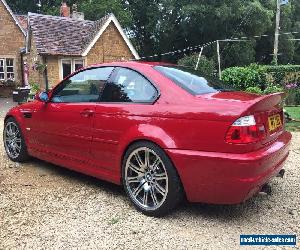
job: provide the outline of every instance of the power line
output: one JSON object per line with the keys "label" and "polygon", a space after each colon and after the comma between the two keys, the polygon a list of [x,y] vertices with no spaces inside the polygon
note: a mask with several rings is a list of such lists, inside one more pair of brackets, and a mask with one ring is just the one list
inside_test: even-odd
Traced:
{"label": "power line", "polygon": [[204,48],[211,45],[212,44],[216,42],[217,41],[212,41],[207,43],[198,45],[176,50],[163,53],[159,54],[156,54],[148,56],[140,57],[139,61],[147,58],[152,58],[162,56],[168,55],[172,55],[189,51],[195,51],[199,49]]}
{"label": "power line", "polygon": [[[164,52],[166,53],[155,54],[147,56],[140,57],[139,61],[140,60],[143,60],[149,58],[153,58],[168,55],[173,55],[186,52],[192,51],[196,51],[200,49],[205,48],[215,43],[217,43],[217,41],[224,41],[224,42],[228,41],[232,41],[236,40],[236,41],[240,40],[241,41],[245,41],[253,39],[253,38],[272,37],[272,35],[262,34],[263,35],[247,36],[239,37],[235,37],[228,39],[221,39],[213,41],[208,42],[206,43],[188,47],[185,48],[172,51]],[[299,34],[300,32],[285,32],[278,35],[284,35]],[[226,47],[226,45],[223,49],[223,52]],[[131,60],[135,60],[137,59],[133,59]]]}

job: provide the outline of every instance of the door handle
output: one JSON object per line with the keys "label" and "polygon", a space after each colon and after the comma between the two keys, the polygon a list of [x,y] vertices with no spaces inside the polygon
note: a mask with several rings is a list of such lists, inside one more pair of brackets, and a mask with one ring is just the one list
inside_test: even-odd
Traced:
{"label": "door handle", "polygon": [[27,119],[32,118],[32,113],[30,112],[23,112],[23,117],[25,118],[29,118]]}
{"label": "door handle", "polygon": [[95,112],[96,111],[89,109],[85,109],[87,110],[84,110],[81,112],[80,113],[81,116],[84,117],[88,118],[93,116]]}

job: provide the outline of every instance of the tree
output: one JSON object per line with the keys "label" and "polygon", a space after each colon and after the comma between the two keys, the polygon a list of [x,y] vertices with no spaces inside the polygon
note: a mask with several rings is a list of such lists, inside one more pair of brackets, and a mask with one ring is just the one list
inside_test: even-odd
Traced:
{"label": "tree", "polygon": [[122,25],[125,28],[129,26],[132,20],[131,13],[125,10],[124,11],[124,6],[120,0],[89,0],[87,1],[82,1],[79,5],[79,10],[85,13],[85,17],[90,20],[97,20],[101,18],[107,14],[112,13],[116,16]]}
{"label": "tree", "polygon": [[[222,46],[221,52],[223,67],[244,65],[253,62],[269,64],[272,60],[276,4],[276,0],[183,0],[179,1],[175,0],[67,0],[70,7],[73,3],[78,3],[78,10],[84,12],[87,19],[96,20],[111,12],[115,14],[123,26],[130,34],[136,48],[142,56],[154,56],[146,58],[148,60],[176,62],[185,55],[181,52],[167,55],[160,55],[165,52],[180,50],[184,48],[191,47],[212,41],[238,37],[250,37],[251,42],[246,43],[228,43]],[[288,40],[295,38],[300,38],[299,34],[280,35],[279,52],[279,63],[300,63],[300,42]],[[290,0],[289,4],[282,7],[281,26],[281,33],[293,31],[300,31],[300,0]],[[11,0],[10,4],[14,11],[20,13],[37,12],[36,0]],[[42,0],[41,12],[47,14],[58,15],[61,0]],[[204,53],[207,58],[216,60],[216,49],[213,45],[205,48]],[[252,38],[266,33],[268,37]],[[198,51],[190,51],[191,54]],[[188,55],[187,51],[183,52]]]}
{"label": "tree", "polygon": [[26,14],[29,12],[36,12],[38,11],[37,2],[32,0],[11,0],[10,2],[9,0],[9,5],[13,12],[20,14]]}
{"label": "tree", "polygon": [[[198,71],[204,75],[207,76],[211,76],[214,74],[215,70],[215,64],[213,60],[208,59],[204,56],[203,55],[200,59],[199,64],[197,70]],[[186,56],[179,60],[178,63],[180,65],[192,68],[195,68],[196,65],[198,60],[198,53],[195,53],[189,56]]]}

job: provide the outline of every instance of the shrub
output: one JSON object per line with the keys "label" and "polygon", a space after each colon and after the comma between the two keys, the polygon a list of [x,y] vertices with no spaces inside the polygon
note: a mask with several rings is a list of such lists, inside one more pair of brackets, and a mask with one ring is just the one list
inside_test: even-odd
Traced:
{"label": "shrub", "polygon": [[31,91],[31,93],[35,94],[41,90],[40,85],[37,83],[30,83]]}
{"label": "shrub", "polygon": [[265,94],[269,94],[273,93],[284,92],[284,91],[283,87],[277,85],[273,85],[271,84],[267,86],[267,88],[262,92]]}
{"label": "shrub", "polygon": [[285,85],[285,87],[287,94],[286,101],[285,101],[287,105],[300,105],[300,83],[289,83]]}
{"label": "shrub", "polygon": [[222,73],[222,81],[227,85],[230,87],[232,86],[238,89],[243,91],[250,87],[257,87],[262,88],[264,84],[263,78],[262,78],[260,66],[255,65],[251,65],[248,67],[233,67],[225,69]]}
{"label": "shrub", "polygon": [[[204,75],[208,76],[212,76],[215,70],[215,64],[213,60],[208,58],[204,56],[201,56],[198,67],[197,71],[201,72]],[[194,53],[194,54],[187,56],[186,56],[182,58],[178,61],[178,65],[194,68],[196,68],[195,67],[197,63],[199,54],[198,53]]]}
{"label": "shrub", "polygon": [[272,82],[268,82],[275,84],[283,86],[288,83],[300,83],[300,65],[281,65],[277,66],[263,66],[263,72],[269,80],[273,81]]}
{"label": "shrub", "polygon": [[259,94],[263,94],[263,91],[258,87],[249,87],[244,91],[251,93]]}
{"label": "shrub", "polygon": [[300,65],[285,65],[273,66],[252,64],[247,67],[234,67],[225,69],[222,73],[222,79],[226,85],[230,87],[234,87],[242,91],[247,91],[253,93],[260,93],[258,87],[262,93],[267,94],[286,91],[288,95],[286,99],[286,103],[290,105],[300,105]]}

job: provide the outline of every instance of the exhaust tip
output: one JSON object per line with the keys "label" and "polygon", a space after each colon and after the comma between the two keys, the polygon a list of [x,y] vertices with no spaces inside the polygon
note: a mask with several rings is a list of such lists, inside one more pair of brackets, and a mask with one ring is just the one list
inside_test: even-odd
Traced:
{"label": "exhaust tip", "polygon": [[259,193],[262,194],[267,195],[271,195],[272,191],[272,189],[270,185],[268,184],[264,184],[266,185],[263,185]]}
{"label": "exhaust tip", "polygon": [[285,169],[281,169],[277,175],[277,177],[282,178],[284,177],[285,173]]}

